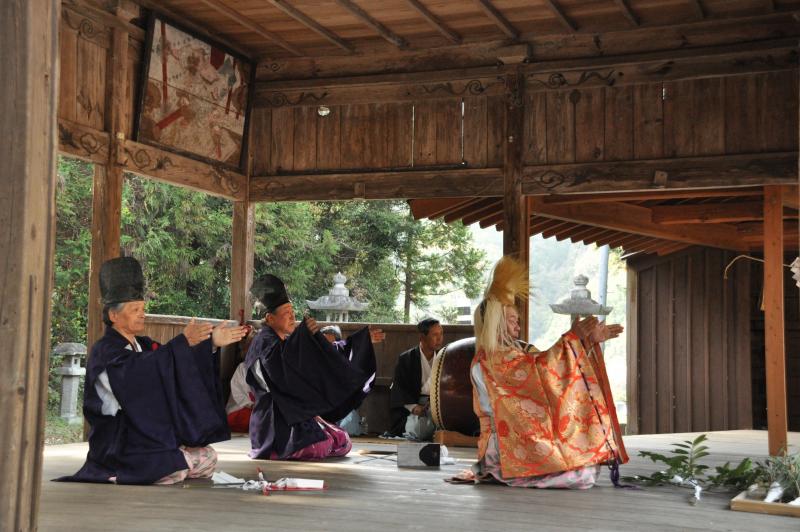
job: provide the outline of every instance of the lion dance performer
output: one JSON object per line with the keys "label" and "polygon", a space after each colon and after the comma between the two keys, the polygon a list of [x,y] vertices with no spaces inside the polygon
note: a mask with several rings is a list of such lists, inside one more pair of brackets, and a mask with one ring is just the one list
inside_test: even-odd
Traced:
{"label": "lion dance performer", "polygon": [[570,329],[548,350],[541,351],[516,339],[519,329],[515,300],[528,300],[528,279],[526,269],[511,257],[503,257],[496,265],[491,282],[474,316],[476,351],[471,367],[473,385],[473,407],[480,421],[481,430],[478,447],[478,461],[471,472],[475,482],[492,482],[521,487],[586,489],[596,484],[601,464],[611,467],[611,480],[618,486],[618,465],[628,460],[623,444],[605,370],[600,343],[618,336],[624,330],[618,325],[605,325],[593,317],[575,321]]}

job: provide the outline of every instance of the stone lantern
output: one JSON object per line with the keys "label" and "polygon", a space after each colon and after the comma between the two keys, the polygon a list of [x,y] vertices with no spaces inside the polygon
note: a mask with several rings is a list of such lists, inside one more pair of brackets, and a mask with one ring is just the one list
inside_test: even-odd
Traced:
{"label": "stone lantern", "polygon": [[334,286],[329,290],[329,294],[321,297],[315,300],[306,300],[310,309],[315,310],[325,311],[326,315],[325,321],[329,321],[349,322],[349,312],[366,310],[368,303],[360,302],[355,298],[350,296],[349,290],[345,285],[347,277],[340,272],[333,276]]}
{"label": "stone lantern", "polygon": [[570,295],[564,298],[558,303],[549,305],[554,313],[570,315],[570,323],[582,317],[595,316],[607,316],[614,308],[602,305],[598,303],[591,298],[591,292],[586,288],[589,279],[583,275],[579,275],[574,278],[574,288],[570,291]]}
{"label": "stone lantern", "polygon": [[78,395],[80,380],[85,374],[85,368],[81,367],[81,359],[86,358],[87,350],[85,345],[78,343],[62,343],[57,345],[50,355],[54,357],[62,357],[61,365],[56,372],[62,376],[60,406],[60,417],[67,420],[71,424],[82,423],[82,416],[78,414]]}

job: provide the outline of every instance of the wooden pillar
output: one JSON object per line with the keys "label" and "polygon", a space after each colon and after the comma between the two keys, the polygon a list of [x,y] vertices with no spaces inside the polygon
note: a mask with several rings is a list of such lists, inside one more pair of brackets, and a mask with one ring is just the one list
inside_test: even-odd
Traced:
{"label": "wooden pillar", "polygon": [[56,130],[60,2],[53,0],[4,0],[0,5],[0,64],[4,65],[0,82],[0,180],[3,184],[0,202],[0,283],[3,292],[0,301],[0,330],[4,339],[0,380],[0,519],[0,530],[28,531],[36,529],[40,488],[50,337],[50,316],[55,228]]}
{"label": "wooden pillar", "polygon": [[[529,262],[529,244],[530,240],[529,223],[529,211],[527,201],[523,195],[521,187],[523,163],[524,91],[524,75],[518,71],[506,77],[507,96],[505,118],[504,184],[503,255],[513,255],[527,266]],[[527,301],[525,304],[518,303],[520,316],[521,336],[526,341],[528,337],[528,325],[529,305]]]}
{"label": "wooden pillar", "polygon": [[[230,319],[240,320],[240,311],[244,310],[245,319],[251,319],[253,302],[249,292],[253,279],[255,222],[254,217],[254,204],[247,201],[233,202],[230,302]],[[220,361],[220,372],[226,396],[229,391],[229,382],[237,366],[238,345],[227,349],[223,349]]]}
{"label": "wooden pillar", "polygon": [[768,434],[770,456],[786,452],[787,438],[787,402],[784,309],[783,234],[783,204],[781,186],[764,186],[764,291],[766,379]]}
{"label": "wooden pillar", "polygon": [[102,322],[102,305],[99,288],[99,270],[104,261],[120,256],[121,209],[124,174],[123,167],[117,164],[117,153],[121,144],[125,139],[126,124],[125,120],[128,103],[127,96],[128,46],[129,34],[121,29],[115,28],[112,32],[111,46],[107,68],[108,74],[108,88],[106,107],[106,129],[112,138],[108,164],[104,165],[96,164],[93,185],[92,224],[91,230],[92,238],[90,265],[87,345],[91,346],[103,334],[104,326]]}

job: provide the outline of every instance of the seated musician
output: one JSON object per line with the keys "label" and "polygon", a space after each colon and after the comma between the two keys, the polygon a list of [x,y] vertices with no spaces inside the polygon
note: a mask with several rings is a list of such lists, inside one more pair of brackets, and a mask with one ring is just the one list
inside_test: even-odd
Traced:
{"label": "seated musician", "polygon": [[57,480],[127,484],[174,484],[187,478],[210,477],[216,464],[216,454],[209,444],[230,439],[220,388],[218,348],[240,340],[246,334],[243,327],[222,325],[214,327],[191,320],[181,333],[163,346],[140,334],[144,331],[144,280],[140,264],[133,258],[123,257],[104,262],[100,272],[100,288],[103,305],[103,320],[107,326],[104,336],[95,343],[88,358],[83,413],[90,426],[88,455],[85,464],[75,475]]}
{"label": "seated musician", "polygon": [[390,392],[391,420],[392,426],[389,432],[394,436],[405,436],[411,439],[426,441],[431,440],[436,429],[432,421],[429,402],[431,369],[434,356],[443,346],[443,329],[438,320],[431,318],[425,318],[416,325],[419,332],[419,344],[399,355]]}
{"label": "seated musician", "polygon": [[247,381],[256,396],[250,423],[251,457],[276,460],[316,460],[347,454],[352,446],[348,433],[334,424],[360,405],[371,389],[375,378],[376,364],[372,343],[382,341],[384,336],[380,329],[370,330],[367,326],[352,335],[344,342],[330,343],[319,331],[320,327],[313,318],[307,318],[296,326],[294,310],[282,281],[273,275],[265,275],[252,288],[252,293],[266,308],[263,327],[253,340],[246,357]]}
{"label": "seated musician", "polygon": [[586,489],[595,484],[602,462],[614,467],[627,460],[609,391],[599,343],[616,337],[623,331],[620,325],[606,325],[593,318],[577,321],[548,351],[538,351],[535,347],[518,341],[519,321],[514,299],[528,295],[527,271],[510,257],[504,257],[496,266],[491,284],[475,313],[476,354],[471,369],[473,384],[473,405],[481,426],[477,462],[471,474],[476,482],[493,482],[522,487]]}

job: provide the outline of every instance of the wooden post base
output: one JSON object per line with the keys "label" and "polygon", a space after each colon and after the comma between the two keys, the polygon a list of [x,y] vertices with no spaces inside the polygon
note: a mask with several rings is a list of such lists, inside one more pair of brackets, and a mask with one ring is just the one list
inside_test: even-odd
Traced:
{"label": "wooden post base", "polygon": [[469,436],[453,431],[441,430],[437,430],[434,435],[433,440],[436,443],[443,444],[447,446],[458,447],[468,447],[477,448],[478,442],[478,437]]}

